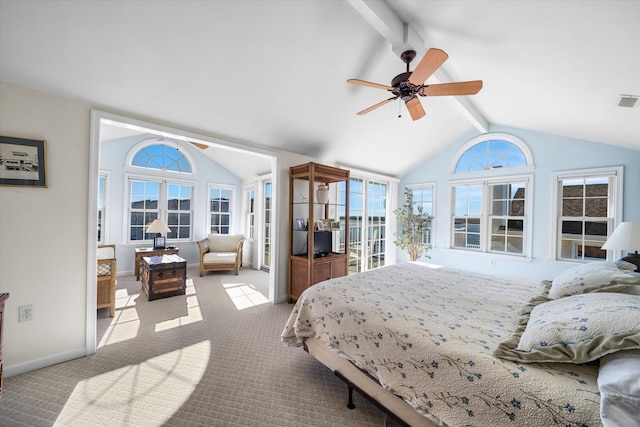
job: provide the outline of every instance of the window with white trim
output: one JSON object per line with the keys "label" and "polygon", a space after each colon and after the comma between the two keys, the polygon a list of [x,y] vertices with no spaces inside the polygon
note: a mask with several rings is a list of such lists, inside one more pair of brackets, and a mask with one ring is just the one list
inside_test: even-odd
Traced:
{"label": "window with white trim", "polygon": [[509,177],[452,184],[453,213],[452,218],[452,243],[450,247],[483,252],[500,253],[511,255],[528,255],[526,242],[530,235],[528,215],[528,204],[531,197],[528,189],[532,176],[523,176],[521,177]]}
{"label": "window with white trim", "polygon": [[151,169],[155,169],[167,171],[186,173],[192,173],[192,168],[190,162],[179,149],[176,142],[176,148],[166,144],[159,143],[157,144],[145,145],[136,152],[131,161],[131,165]]}
{"label": "window with white trim", "polygon": [[249,239],[254,239],[255,215],[255,189],[251,188],[245,190],[245,235]]}
{"label": "window with white trim", "polygon": [[555,172],[556,197],[555,212],[556,223],[555,240],[555,259],[569,261],[584,261],[602,260],[607,258],[607,251],[601,248],[621,218],[622,182],[623,166],[618,167],[590,169],[578,171]]}
{"label": "window with white trim", "polygon": [[[349,184],[349,274],[353,274],[366,271],[386,265],[387,229],[388,225],[386,220],[389,215],[388,200],[388,194],[390,183],[381,180],[358,177],[352,172]],[[340,200],[346,200],[346,184],[343,180],[339,185],[339,194]]]}
{"label": "window with white trim", "polygon": [[[418,209],[421,208],[422,213],[433,216],[435,211],[435,184],[420,184],[407,186],[412,192],[414,204],[414,212],[418,214]],[[426,246],[431,247],[434,240],[433,234],[435,218],[434,216],[430,225],[424,232],[423,239],[423,245]]]}
{"label": "window with white trim", "polygon": [[191,239],[192,222],[193,214],[192,208],[193,184],[189,183],[170,181],[162,179],[130,176],[128,179],[129,183],[129,211],[128,215],[129,227],[129,242],[151,241],[154,235],[145,232],[154,219],[160,218],[165,222],[171,231],[166,236],[168,240],[187,240]]}
{"label": "window with white trim", "polygon": [[167,225],[171,231],[167,235],[167,239],[191,239],[192,221],[193,214],[192,209],[192,200],[193,186],[189,185],[173,183],[167,183]]}
{"label": "window with white trim", "polygon": [[148,240],[152,239],[153,235],[147,234],[145,231],[152,222],[159,217],[160,181],[154,181],[139,179],[129,179],[129,241],[134,242]]}
{"label": "window with white trim", "polygon": [[107,224],[106,219],[107,193],[107,192],[110,181],[108,172],[101,172],[99,173],[98,184],[98,203],[97,205],[98,209],[97,216],[98,214],[97,223],[97,238],[98,244],[104,244],[106,240]]}
{"label": "window with white trim", "polygon": [[272,196],[273,184],[271,180],[263,181],[263,234],[262,257],[262,262],[261,269],[268,271],[270,270],[271,263],[272,243],[272,220],[273,208],[272,203],[273,199]]}
{"label": "window with white trim", "polygon": [[480,171],[490,169],[507,168],[527,165],[526,157],[523,151],[514,143],[500,138],[495,139],[493,138],[476,143],[464,152],[457,161],[455,172],[467,172]]}
{"label": "window with white trim", "polygon": [[231,226],[231,210],[234,190],[233,187],[217,184],[209,184],[209,188],[208,192],[209,196],[208,210],[209,226],[209,233],[226,234],[230,234]]}
{"label": "window with white trim", "polygon": [[471,140],[462,147],[455,159],[454,174],[471,178],[451,183],[451,247],[470,251],[518,256],[531,256],[531,223],[533,174],[510,175],[511,169],[521,172],[532,169],[532,156],[526,144],[512,135],[495,133],[482,135]]}

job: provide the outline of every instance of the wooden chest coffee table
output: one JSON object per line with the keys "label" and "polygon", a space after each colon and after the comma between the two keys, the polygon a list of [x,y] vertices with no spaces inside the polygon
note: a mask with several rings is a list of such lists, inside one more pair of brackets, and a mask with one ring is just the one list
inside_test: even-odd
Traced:
{"label": "wooden chest coffee table", "polygon": [[147,296],[149,301],[161,298],[185,294],[186,286],[186,261],[177,255],[157,255],[159,256],[143,257],[141,265],[142,273],[141,281],[143,290]]}
{"label": "wooden chest coffee table", "polygon": [[147,256],[147,257],[159,255],[173,255],[171,254],[179,255],[179,249],[174,247],[174,248],[157,249],[151,248],[135,248],[135,261],[134,268],[136,276],[136,281],[140,280],[142,257]]}

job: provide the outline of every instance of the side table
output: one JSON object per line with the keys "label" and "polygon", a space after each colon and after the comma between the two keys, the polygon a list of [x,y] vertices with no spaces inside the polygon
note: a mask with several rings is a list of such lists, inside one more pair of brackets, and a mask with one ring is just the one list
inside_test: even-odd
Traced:
{"label": "side table", "polygon": [[134,268],[136,276],[136,280],[139,281],[140,280],[141,266],[141,261],[142,257],[148,256],[148,257],[156,255],[179,255],[179,248],[167,249],[141,248],[135,248],[135,261]]}

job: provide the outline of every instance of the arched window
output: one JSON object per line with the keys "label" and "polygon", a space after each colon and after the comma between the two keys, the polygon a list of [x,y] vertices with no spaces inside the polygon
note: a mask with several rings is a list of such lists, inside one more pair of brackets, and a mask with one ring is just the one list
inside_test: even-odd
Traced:
{"label": "arched window", "polygon": [[465,150],[459,157],[454,171],[455,173],[466,172],[470,172],[503,168],[515,167],[528,165],[527,157],[521,148],[513,142],[500,138],[493,138],[476,142]]}
{"label": "arched window", "polygon": [[531,173],[533,166],[531,152],[525,143],[512,135],[495,133],[481,135],[465,143],[453,158],[451,170],[456,181],[451,181],[451,198],[452,202],[451,223],[451,247],[471,251],[528,257],[531,253],[531,228],[532,196],[531,192],[533,177]]}
{"label": "arched window", "polygon": [[170,230],[166,235],[167,239],[177,241],[182,240],[187,241],[192,238],[195,182],[187,180],[178,174],[190,175],[194,173],[195,162],[186,149],[180,146],[178,141],[157,137],[152,137],[141,141],[128,152],[127,163],[133,167],[146,169],[143,171],[126,175],[128,183],[128,222],[129,232],[128,243],[148,241],[154,236],[146,231],[151,222],[158,218],[163,220]]}
{"label": "arched window", "polygon": [[144,146],[136,152],[131,161],[132,166],[184,173],[192,173],[192,168],[190,163],[183,153],[176,148],[166,144],[158,143]]}

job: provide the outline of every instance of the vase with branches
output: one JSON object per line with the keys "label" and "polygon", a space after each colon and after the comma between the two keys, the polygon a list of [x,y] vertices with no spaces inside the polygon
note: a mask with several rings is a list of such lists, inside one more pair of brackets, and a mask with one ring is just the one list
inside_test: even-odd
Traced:
{"label": "vase with branches", "polygon": [[433,216],[424,212],[422,205],[414,202],[412,189],[405,188],[405,201],[403,205],[393,211],[396,216],[398,223],[398,231],[394,232],[394,244],[409,254],[411,261],[415,261],[422,256],[430,257],[427,255],[429,249],[424,242],[424,236],[430,228]]}

